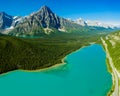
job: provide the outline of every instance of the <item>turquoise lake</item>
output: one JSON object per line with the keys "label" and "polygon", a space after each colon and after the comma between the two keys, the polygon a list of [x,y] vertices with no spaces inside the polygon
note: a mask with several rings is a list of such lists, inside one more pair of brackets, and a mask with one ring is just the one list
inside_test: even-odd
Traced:
{"label": "turquoise lake", "polygon": [[112,78],[110,74],[109,72],[108,74],[106,63],[106,55],[103,49],[100,45],[94,44],[95,45],[88,46],[80,49],[80,50],[66,56],[65,61],[67,64],[62,65],[58,67],[48,69],[44,71],[40,72],[28,72],[20,71],[20,70],[7,73],[8,74],[2,75],[0,77],[0,96],[106,96],[112,85]]}

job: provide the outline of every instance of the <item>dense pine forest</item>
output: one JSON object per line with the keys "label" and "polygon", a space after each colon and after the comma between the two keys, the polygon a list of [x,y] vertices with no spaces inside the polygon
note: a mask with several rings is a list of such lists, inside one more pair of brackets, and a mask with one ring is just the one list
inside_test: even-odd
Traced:
{"label": "dense pine forest", "polygon": [[1,35],[0,38],[0,73],[4,73],[10,71],[19,69],[30,70],[34,70],[49,67],[53,65],[61,63],[61,59],[65,57],[68,54],[82,47],[83,46],[89,45],[92,42],[99,42],[99,39],[100,35],[91,36],[91,35],[86,36],[82,36],[77,34],[69,34],[69,37],[68,34],[54,35],[55,34],[46,37],[32,38],[25,37],[27,38],[22,38],[7,36]]}

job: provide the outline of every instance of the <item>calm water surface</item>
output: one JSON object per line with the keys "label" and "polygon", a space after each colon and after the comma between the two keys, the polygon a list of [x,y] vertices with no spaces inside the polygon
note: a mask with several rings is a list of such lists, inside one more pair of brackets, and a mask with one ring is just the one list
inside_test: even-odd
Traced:
{"label": "calm water surface", "polygon": [[108,73],[106,65],[106,60],[105,62],[106,57],[105,53],[100,45],[97,45],[96,44],[86,47],[83,48],[67,56],[66,57],[65,61],[68,63],[64,65],[59,67],[53,68],[50,69],[42,72],[32,72],[14,71],[9,73],[5,75],[1,75],[0,78],[0,96],[106,96],[107,93],[110,89],[112,85],[112,82],[111,75]]}

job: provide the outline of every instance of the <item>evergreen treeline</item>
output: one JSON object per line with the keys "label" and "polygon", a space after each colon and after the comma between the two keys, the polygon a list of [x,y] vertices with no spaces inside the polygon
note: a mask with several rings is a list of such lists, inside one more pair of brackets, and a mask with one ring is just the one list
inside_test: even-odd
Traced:
{"label": "evergreen treeline", "polygon": [[65,35],[54,36],[54,34],[46,38],[20,38],[5,36],[0,36],[0,73],[7,72],[13,70],[19,69],[32,70],[39,69],[51,66],[55,64],[61,63],[61,59],[67,55],[68,54],[80,48],[81,47],[86,45],[90,43],[90,41],[96,41],[98,37],[99,36],[91,37],[92,36],[83,37],[79,35],[68,35],[70,36],[63,34]]}

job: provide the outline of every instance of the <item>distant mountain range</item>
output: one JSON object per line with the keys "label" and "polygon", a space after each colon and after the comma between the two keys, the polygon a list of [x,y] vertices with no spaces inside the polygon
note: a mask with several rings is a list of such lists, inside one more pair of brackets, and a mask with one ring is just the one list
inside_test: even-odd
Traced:
{"label": "distant mountain range", "polygon": [[73,21],[76,23],[83,26],[94,26],[99,27],[110,28],[114,29],[115,28],[119,28],[119,26],[117,26],[110,24],[106,24],[99,21],[94,20],[94,21],[89,20],[85,21],[81,18],[78,19]]}
{"label": "distant mountain range", "polygon": [[45,6],[44,6],[39,10],[29,15],[24,17],[18,16],[14,16],[8,15],[8,14],[4,12],[0,12],[0,33],[11,35],[18,36],[27,36],[25,35],[31,36],[35,36],[48,35],[48,34],[64,32],[65,33],[80,32],[89,31],[93,30],[93,29],[98,31],[99,30],[101,31],[111,29],[111,30],[117,27],[110,26],[96,22],[87,21],[87,22],[81,19],[79,19],[75,21],[70,20],[60,17],[53,13],[49,7]]}

